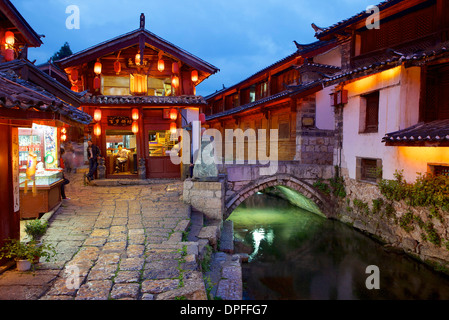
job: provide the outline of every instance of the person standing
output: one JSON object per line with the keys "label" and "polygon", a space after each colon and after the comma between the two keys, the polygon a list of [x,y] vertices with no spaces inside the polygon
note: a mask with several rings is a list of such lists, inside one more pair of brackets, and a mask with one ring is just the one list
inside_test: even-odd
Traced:
{"label": "person standing", "polygon": [[98,163],[98,159],[100,158],[101,154],[99,147],[94,144],[93,144],[91,140],[88,141],[87,154],[89,162],[89,171],[87,175],[87,178],[89,182],[94,179],[94,175],[97,169]]}

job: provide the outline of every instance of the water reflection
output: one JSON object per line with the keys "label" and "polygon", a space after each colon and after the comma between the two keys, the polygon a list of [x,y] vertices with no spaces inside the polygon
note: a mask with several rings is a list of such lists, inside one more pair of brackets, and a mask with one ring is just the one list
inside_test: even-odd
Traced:
{"label": "water reflection", "polygon": [[[381,245],[357,231],[339,222],[326,219],[298,208],[281,199],[266,195],[254,195],[233,212],[230,219],[234,221],[235,237],[240,244],[235,247],[250,254],[250,263],[244,265],[244,279],[247,287],[246,298],[271,300],[286,299],[416,299],[449,299],[449,279],[407,256],[386,251]],[[380,270],[380,290],[367,290],[365,283],[368,276],[365,269],[370,265],[377,265]]]}

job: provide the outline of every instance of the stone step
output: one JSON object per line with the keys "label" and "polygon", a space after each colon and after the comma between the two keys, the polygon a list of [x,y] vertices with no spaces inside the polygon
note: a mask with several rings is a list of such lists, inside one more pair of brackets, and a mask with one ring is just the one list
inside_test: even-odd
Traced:
{"label": "stone step", "polygon": [[223,252],[230,253],[230,254],[234,253],[234,234],[233,221],[229,220],[223,221],[223,225],[221,234],[219,250]]}
{"label": "stone step", "polygon": [[200,212],[192,208],[191,211],[191,216],[189,233],[187,239],[189,241],[196,241],[198,240],[198,236],[201,230],[204,225],[204,215]]}

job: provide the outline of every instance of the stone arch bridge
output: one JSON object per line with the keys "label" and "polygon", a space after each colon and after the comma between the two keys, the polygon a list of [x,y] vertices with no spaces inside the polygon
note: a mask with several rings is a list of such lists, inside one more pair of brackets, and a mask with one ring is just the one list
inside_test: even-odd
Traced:
{"label": "stone arch bridge", "polygon": [[254,194],[270,187],[283,186],[298,192],[313,202],[326,217],[331,218],[335,216],[335,207],[330,198],[313,187],[313,183],[320,179],[328,179],[333,177],[333,166],[325,165],[302,164],[296,161],[279,161],[277,171],[271,175],[260,175],[262,165],[252,165],[248,164],[236,165],[223,165],[219,166],[219,170],[225,177],[225,191],[223,207],[223,220],[226,220],[233,211],[245,200]]}

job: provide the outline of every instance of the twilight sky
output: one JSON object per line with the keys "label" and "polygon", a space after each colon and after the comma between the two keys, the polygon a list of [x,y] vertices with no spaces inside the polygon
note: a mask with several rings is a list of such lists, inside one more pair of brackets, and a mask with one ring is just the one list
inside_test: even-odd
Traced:
{"label": "twilight sky", "polygon": [[[221,89],[224,85],[228,87],[243,80],[260,70],[293,53],[296,49],[293,40],[302,43],[310,43],[316,41],[311,22],[324,28],[365,10],[370,5],[377,5],[380,0],[182,0],[159,1],[151,0],[124,0],[10,0],[38,34],[44,34],[43,45],[36,49],[30,49],[29,59],[37,64],[45,62],[67,41],[74,53],[107,40],[139,28],[139,19],[141,12],[146,14],[146,29],[219,68],[220,72],[205,80],[197,89],[197,94],[205,96]],[[70,5],[77,5],[80,10],[80,29],[66,29],[66,20],[69,16],[65,10]]]}

